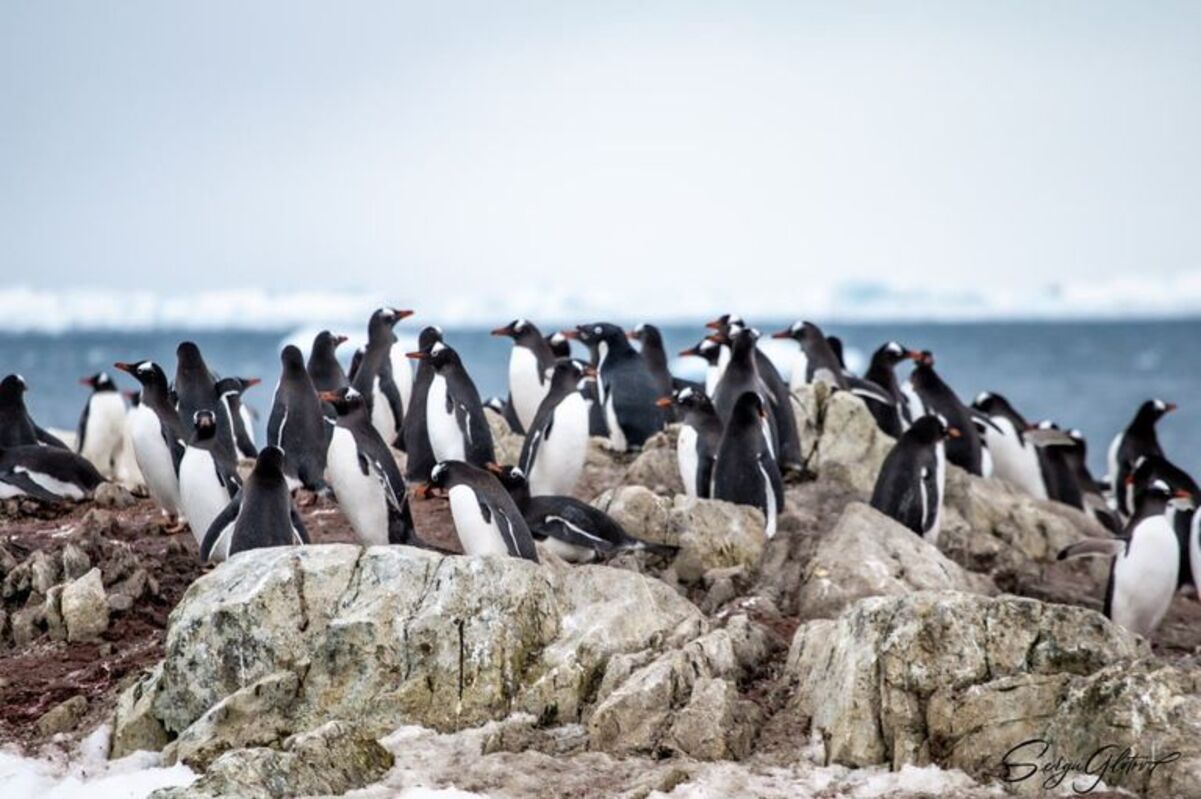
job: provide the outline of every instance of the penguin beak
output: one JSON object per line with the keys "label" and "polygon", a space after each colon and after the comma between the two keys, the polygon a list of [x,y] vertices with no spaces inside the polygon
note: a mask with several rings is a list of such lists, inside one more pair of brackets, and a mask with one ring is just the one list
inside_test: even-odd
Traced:
{"label": "penguin beak", "polygon": [[707,329],[718,330],[720,329],[722,325],[720,319],[716,319],[706,323],[705,326]]}
{"label": "penguin beak", "polygon": [[338,335],[334,337],[334,347],[336,348],[349,340],[348,336],[342,335]]}
{"label": "penguin beak", "polygon": [[427,354],[421,351],[415,351],[406,353],[406,357],[410,359],[417,360],[424,360],[428,358]]}
{"label": "penguin beak", "polygon": [[773,333],[770,338],[777,339],[787,339],[792,337],[790,330],[786,329]]}
{"label": "penguin beak", "polygon": [[1173,493],[1174,498],[1187,500],[1193,498],[1191,493],[1187,490],[1183,489],[1179,489]]}
{"label": "penguin beak", "polygon": [[949,427],[947,433],[948,437],[954,439],[960,438],[962,436],[962,432],[958,428],[954,427]]}
{"label": "penguin beak", "polygon": [[414,496],[421,500],[429,499],[433,494],[434,489],[428,482],[417,484],[414,490]]}
{"label": "penguin beak", "polygon": [[681,357],[695,356],[699,355],[699,351],[696,347],[692,347],[680,351],[678,354]]}
{"label": "penguin beak", "polygon": [[512,325],[507,325],[505,326],[496,328],[490,331],[492,336],[511,336],[513,332]]}
{"label": "penguin beak", "polygon": [[133,390],[126,390],[121,392],[127,400],[132,401],[137,394],[137,392]]}
{"label": "penguin beak", "polygon": [[673,400],[671,396],[667,396],[656,399],[656,406],[663,408],[670,408],[673,404]]}
{"label": "penguin beak", "polygon": [[727,345],[730,341],[729,337],[723,333],[717,332],[707,337],[707,340],[718,344]]}
{"label": "penguin beak", "polygon": [[410,309],[392,309],[398,320],[402,320],[411,316],[414,314],[414,311]]}
{"label": "penguin beak", "polygon": [[95,379],[92,377],[86,377],[78,379],[79,384],[86,386],[95,387]]}
{"label": "penguin beak", "polygon": [[1165,407],[1165,413],[1175,412],[1178,408],[1178,405],[1175,403],[1167,403]]}
{"label": "penguin beak", "polygon": [[636,331],[631,330],[626,332],[626,337],[630,340],[638,340],[639,337]]}
{"label": "penguin beak", "polygon": [[329,391],[318,392],[319,399],[325,402],[333,402],[339,399],[340,397],[338,392]]}
{"label": "penguin beak", "polygon": [[126,362],[116,362],[113,367],[119,370],[130,374],[134,374],[135,369],[134,365]]}
{"label": "penguin beak", "polygon": [[560,332],[566,339],[571,340],[579,340],[580,338],[578,331],[574,330],[561,330]]}
{"label": "penguin beak", "polygon": [[923,359],[923,354],[918,351],[910,351],[905,354],[905,357],[912,360],[916,362],[921,362]]}
{"label": "penguin beak", "polygon": [[582,368],[582,373],[586,378],[590,378],[595,379],[598,375],[597,368],[591,365],[588,365]]}
{"label": "penguin beak", "polygon": [[485,469],[491,473],[498,476],[502,475],[504,472],[504,467],[498,463],[494,462],[485,463]]}

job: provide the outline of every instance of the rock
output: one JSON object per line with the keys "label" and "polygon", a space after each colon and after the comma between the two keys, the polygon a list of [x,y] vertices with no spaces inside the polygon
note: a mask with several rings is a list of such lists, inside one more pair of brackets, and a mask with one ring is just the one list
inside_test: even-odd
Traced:
{"label": "rock", "polygon": [[595,506],[609,515],[631,535],[644,540],[675,545],[679,541],[668,536],[670,500],[660,496],[644,486],[624,486],[604,493],[593,502]]}
{"label": "rock", "polygon": [[129,686],[118,699],[112,726],[113,730],[110,755],[111,759],[117,759],[137,751],[159,751],[169,742],[168,734],[153,713],[153,701],[157,694],[162,675],[161,663],[141,680]]}
{"label": "rock", "polygon": [[801,619],[834,618],[856,600],[872,596],[901,596],[924,590],[954,590],[993,595],[997,589],[987,577],[968,572],[945,556],[935,547],[897,522],[862,503],[853,503],[848,506],[833,530],[821,539],[814,557],[808,563],[798,601]]}
{"label": "rock", "polygon": [[229,752],[214,761],[202,778],[189,786],[158,790],[151,794],[152,799],[206,799],[210,797],[236,796],[245,799],[272,799],[319,795],[341,795],[379,780],[393,765],[394,757],[376,741],[353,724],[343,721],[332,721],[309,732],[292,736],[284,742],[282,751],[263,748],[242,749]]}
{"label": "rock", "polygon": [[30,570],[30,587],[32,591],[44,597],[54,585],[60,581],[61,572],[58,563],[44,550],[38,549],[27,560]]}
{"label": "rock", "polygon": [[24,607],[12,614],[10,621],[14,645],[19,648],[27,646],[42,633],[46,618],[44,605],[37,605]]}
{"label": "rock", "polygon": [[[906,764],[946,763],[955,743],[931,730],[930,719],[957,718],[962,706],[961,696],[970,690],[997,692],[998,697],[1011,690],[1014,677],[1044,688],[1029,694],[1041,700],[1056,697],[1055,680],[1085,677],[1111,664],[1147,654],[1141,640],[1093,611],[1014,597],[991,598],[955,592],[919,592],[907,596],[869,598],[853,604],[838,619],[809,622],[797,630],[785,669],[796,685],[792,709],[824,741],[826,761],[856,767],[885,763],[895,770]],[[990,710],[982,702],[977,722],[1002,725],[1010,720],[1009,700],[997,700]],[[1030,729],[1012,728],[1012,746],[1029,737]],[[1055,713],[1053,702],[1037,710],[1043,716]]]}
{"label": "rock", "polygon": [[109,618],[109,609],[99,568],[93,568],[84,576],[67,584],[63,590],[61,602],[62,616],[66,625],[68,640],[73,642],[95,640],[107,629]]}
{"label": "rock", "polygon": [[61,601],[64,585],[54,586],[47,594],[43,608],[48,633],[53,640],[66,641],[68,633],[65,621],[62,615]]}
{"label": "rock", "polygon": [[802,456],[809,471],[845,483],[853,488],[865,499],[870,497],[884,459],[895,443],[893,439],[879,430],[874,418],[862,400],[847,391],[831,391],[824,383],[800,387],[793,395],[795,416],[801,441]]}
{"label": "rock", "polygon": [[682,644],[704,632],[704,621],[697,609],[659,582],[634,573],[600,566],[556,567],[516,559],[452,557],[405,547],[360,548],[346,544],[244,552],[194,582],[170,617],[161,682],[153,702],[154,716],[170,734],[183,732],[224,698],[284,670],[301,676],[301,688],[286,710],[295,731],[336,718],[355,718],[371,734],[381,734],[403,724],[418,724],[446,731],[475,725],[520,711],[572,721],[591,703],[608,661],[617,654]]}
{"label": "rock", "polygon": [[84,696],[77,695],[57,705],[39,718],[36,723],[38,733],[43,736],[49,736],[74,729],[87,713],[88,703]]}
{"label": "rock", "polygon": [[295,699],[300,685],[300,678],[290,670],[271,674],[223,699],[180,734],[164,756],[164,763],[170,765],[178,761],[201,771],[218,756],[228,750],[259,746],[276,746],[289,735],[289,723],[282,715]]}
{"label": "rock", "polygon": [[700,678],[693,687],[690,701],[678,714],[668,734],[675,748],[688,755],[703,760],[740,759],[749,755],[762,714],[754,703],[741,698],[733,683],[723,678]]}
{"label": "rock", "polygon": [[61,554],[63,580],[68,581],[75,580],[88,572],[92,568],[91,560],[86,552],[73,543],[67,543]]}
{"label": "rock", "polygon": [[129,595],[121,593],[115,593],[108,596],[108,605],[111,612],[118,613],[128,612],[133,607],[133,600]]}
{"label": "rock", "polygon": [[524,437],[514,432],[509,426],[508,422],[499,414],[489,411],[485,413],[493,440],[494,452],[498,462],[502,464],[518,464],[524,441]]}
{"label": "rock", "polygon": [[676,455],[676,439],[679,429],[679,425],[671,425],[667,430],[653,435],[645,442],[641,452],[636,456],[624,475],[623,484],[644,486],[659,494],[684,494],[684,486],[681,478]]}
{"label": "rock", "polygon": [[120,509],[130,507],[135,504],[136,500],[128,489],[117,483],[107,482],[101,484],[94,490],[93,499],[97,507]]}

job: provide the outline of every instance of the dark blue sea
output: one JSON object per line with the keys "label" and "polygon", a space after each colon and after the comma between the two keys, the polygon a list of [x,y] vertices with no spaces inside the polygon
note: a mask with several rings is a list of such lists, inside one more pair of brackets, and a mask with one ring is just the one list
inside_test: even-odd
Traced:
{"label": "dark blue sea", "polygon": [[[911,348],[933,350],[939,371],[967,402],[983,389],[1005,394],[1026,417],[1036,420],[1050,418],[1067,427],[1079,428],[1089,437],[1091,465],[1098,474],[1104,474],[1104,453],[1112,436],[1128,422],[1140,402],[1153,396],[1178,403],[1180,410],[1161,421],[1160,436],[1170,458],[1195,475],[1201,475],[1201,320],[1182,321],[829,324],[825,332],[841,336],[847,346],[849,365],[862,370],[866,358],[881,343],[892,338]],[[88,392],[76,380],[121,360],[156,359],[172,374],[178,341],[189,338],[199,343],[210,366],[219,373],[261,377],[265,383],[247,393],[246,402],[260,411],[260,438],[278,368],[278,352],[283,343],[309,338],[311,334],[294,331],[187,331],[117,332],[105,330],[60,333],[0,333],[0,373],[20,372],[30,385],[28,404],[41,425],[74,429]],[[485,329],[446,329],[446,340],[458,349],[483,395],[504,395],[510,343],[490,336]],[[694,344],[704,334],[701,323],[694,326],[669,326],[662,331],[672,352]],[[699,362],[677,361],[682,372],[698,377]],[[398,329],[403,346],[410,344],[417,328]],[[773,342],[772,356],[788,352],[791,342]],[[133,389],[133,379],[118,373],[120,383]],[[760,324],[765,334],[785,325]],[[349,346],[341,354],[349,359]]]}

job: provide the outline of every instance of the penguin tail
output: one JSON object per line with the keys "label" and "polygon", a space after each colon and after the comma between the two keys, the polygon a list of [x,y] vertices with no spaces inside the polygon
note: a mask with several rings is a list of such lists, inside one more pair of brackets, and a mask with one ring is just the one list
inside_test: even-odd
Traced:
{"label": "penguin tail", "polygon": [[1119,539],[1087,539],[1064,548],[1057,554],[1057,560],[1062,560],[1094,556],[1113,556],[1119,554],[1126,545],[1126,541]]}

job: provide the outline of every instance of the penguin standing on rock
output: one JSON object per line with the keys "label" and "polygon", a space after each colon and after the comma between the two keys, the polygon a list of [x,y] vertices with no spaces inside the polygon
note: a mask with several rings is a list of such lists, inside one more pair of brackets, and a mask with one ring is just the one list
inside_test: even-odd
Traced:
{"label": "penguin standing on rock", "polygon": [[[993,459],[994,476],[1011,484],[1037,499],[1048,499],[1048,490],[1038,449],[1026,435],[1031,426],[1004,396],[989,392],[982,392],[974,401],[972,407],[989,418],[993,424],[985,428],[985,439]],[[1073,487],[1076,481],[1074,474],[1068,474]]]}
{"label": "penguin standing on rock", "polygon": [[509,363],[509,404],[523,433],[529,430],[542,400],[550,388],[547,372],[555,364],[555,357],[550,345],[536,326],[527,320],[519,318],[490,332],[494,336],[510,337],[513,342]]}
{"label": "penguin standing on rock", "polygon": [[0,447],[0,499],[26,497],[55,504],[64,500],[81,500],[89,498],[104,479],[89,461],[69,450],[57,447],[49,447],[35,444],[12,447]]}
{"label": "penguin standing on rock", "polygon": [[237,458],[237,452],[231,433],[232,427],[227,415],[225,404],[220,402],[216,385],[217,379],[206,363],[199,348],[194,342],[184,341],[177,346],[177,367],[173,386],[179,418],[187,440],[193,434],[195,414],[201,410],[214,410],[218,416],[217,446],[223,450],[223,457]]}
{"label": "penguin standing on rock", "polygon": [[126,407],[124,400],[112,378],[105,372],[100,372],[80,380],[81,384],[90,387],[92,391],[81,415],[77,430],[76,442],[76,452],[91,462],[106,479],[114,479],[124,439]]}
{"label": "penguin standing on rock", "polygon": [[948,426],[944,417],[928,415],[917,420],[898,440],[883,462],[871,499],[871,506],[902,524],[936,546],[940,530],[947,461],[945,442],[960,436],[960,431]]}
{"label": "penguin standing on rock", "polygon": [[287,479],[284,474],[284,452],[277,447],[269,446],[261,451],[242,488],[214,520],[204,535],[200,553],[202,561],[221,562],[239,552],[259,548],[308,544],[309,540],[306,528],[292,501]]}
{"label": "penguin standing on rock", "polygon": [[428,362],[433,371],[426,398],[426,424],[433,454],[437,461],[463,461],[479,467],[495,461],[493,439],[476,386],[464,367],[456,350],[437,340],[427,352],[419,350],[407,354],[410,359]]}
{"label": "penguin standing on rock", "polygon": [[[407,456],[405,472],[406,479],[413,481],[423,481],[428,479],[429,473],[437,462],[432,450],[427,422],[427,409],[428,391],[434,375],[434,369],[427,357],[418,360],[410,404],[405,416],[403,427],[404,448]],[[418,335],[418,351],[428,356],[433,346],[443,340],[442,329],[436,326],[426,326]]]}
{"label": "penguin standing on rock", "polygon": [[712,490],[712,473],[722,435],[723,428],[711,401],[702,391],[689,387],[676,390],[672,396],[662,398],[658,401],[661,406],[672,404],[678,408],[681,424],[677,439],[677,462],[686,495],[692,497],[709,498]]}
{"label": "penguin standing on rock", "polygon": [[30,445],[41,445],[52,446],[63,449],[70,449],[60,440],[37,425],[28,413],[24,400],[27,384],[21,375],[11,374],[0,380],[0,446],[7,447]]}
{"label": "penguin standing on rock", "polygon": [[213,521],[236,495],[242,484],[235,461],[224,455],[216,444],[217,421],[213,411],[204,410],[196,412],[193,437],[186,447],[179,466],[179,477],[181,505],[198,545],[202,545],[204,536]]}
{"label": "penguin standing on rock", "polygon": [[334,392],[349,386],[349,381],[336,355],[336,348],[346,342],[348,337],[341,335],[335,335],[328,330],[322,330],[315,336],[306,367],[307,371],[317,392]]}
{"label": "penguin standing on rock", "polygon": [[230,427],[230,434],[234,441],[237,457],[251,459],[257,457],[258,450],[253,437],[253,422],[248,407],[242,401],[242,396],[245,391],[261,382],[258,378],[227,377],[217,381],[216,390]]}
{"label": "penguin standing on rock", "polygon": [[758,394],[748,391],[738,398],[731,413],[719,445],[713,471],[713,498],[757,507],[764,513],[766,534],[769,538],[775,535],[777,516],[784,506],[784,496],[781,476],[766,429],[766,411]]}
{"label": "penguin standing on rock", "polygon": [[1120,533],[1123,526],[1119,515],[1111,508],[1106,500],[1103,493],[1109,486],[1095,479],[1087,466],[1087,443],[1081,431],[1074,429],[1067,432],[1073,442],[1073,446],[1063,449],[1063,457],[1076,479],[1076,483],[1080,491],[1084,510],[1093,517],[1104,527],[1116,535]]}
{"label": "penguin standing on rock", "polygon": [[371,316],[368,326],[368,343],[357,369],[352,365],[351,384],[367,401],[373,423],[384,439],[391,446],[404,445],[397,437],[403,425],[404,412],[400,392],[393,376],[391,349],[397,339],[393,329],[399,321],[412,315],[412,311],[384,307],[376,310]]}
{"label": "penguin standing on rock", "polygon": [[272,409],[268,422],[267,443],[284,451],[284,472],[292,489],[302,486],[311,491],[317,492],[325,488],[324,476],[328,443],[328,433],[321,404],[305,366],[303,356],[297,347],[288,344],[281,352],[282,371],[274,396]]}
{"label": "penguin standing on rock", "polygon": [[940,414],[946,420],[948,425],[959,430],[960,436],[949,440],[946,450],[948,460],[975,475],[985,476],[982,438],[971,411],[934,370],[934,355],[924,351],[909,380],[910,386],[924,409],[924,413]]}
{"label": "penguin standing on rock", "polygon": [[841,361],[832,348],[829,341],[820,329],[812,323],[804,321],[798,321],[788,328],[772,335],[775,339],[792,339],[798,342],[805,356],[806,366],[805,383],[824,382],[833,388],[848,389]]}
{"label": "penguin standing on rock", "polygon": [[555,359],[568,358],[572,357],[570,341],[561,331],[554,331],[545,337],[547,343]]}
{"label": "penguin standing on rock", "polygon": [[496,555],[522,558],[538,562],[538,557],[530,530],[514,500],[495,475],[485,470],[457,460],[439,462],[431,472],[429,481],[417,490],[420,497],[429,496],[433,490],[445,491],[449,498],[450,508],[456,531],[464,552],[470,556]]}
{"label": "penguin standing on rock", "polygon": [[1140,457],[1163,456],[1156,430],[1156,424],[1163,416],[1176,410],[1177,405],[1153,398],[1143,403],[1126,429],[1115,437],[1108,452],[1108,464],[1111,489],[1117,500],[1119,512],[1128,517],[1134,510],[1124,490],[1126,479]]}
{"label": "penguin standing on rock", "polygon": [[651,435],[663,429],[666,416],[656,403],[660,396],[655,379],[642,356],[630,344],[624,330],[612,324],[599,322],[588,325],[580,325],[573,331],[563,331],[568,338],[580,340],[597,353],[597,393],[609,429],[610,445],[616,451],[623,452],[633,448],[640,448]]}
{"label": "penguin standing on rock", "polygon": [[335,493],[340,507],[352,526],[360,543],[365,546],[392,544],[415,544],[414,527],[405,484],[391,451],[370,421],[363,396],[350,387],[323,393],[320,398],[331,405],[337,413],[337,420],[333,427],[326,460],[326,476]]}
{"label": "penguin standing on rock", "polygon": [[178,517],[181,510],[178,469],[184,451],[186,434],[175,407],[171,400],[166,375],[160,366],[152,361],[143,361],[138,363],[116,363],[115,368],[133,375],[142,385],[140,399],[129,412],[128,420],[135,457],[150,495],[169,517]]}
{"label": "penguin standing on rock", "polygon": [[[589,432],[589,405],[579,390],[586,374],[584,368],[569,359],[553,365],[548,382],[551,389],[542,401],[525,437],[519,460],[520,469],[529,476],[529,490],[532,496],[553,495],[569,495],[574,489],[583,468],[587,453]],[[594,373],[590,366],[588,372]]]}
{"label": "penguin standing on rock", "polygon": [[679,352],[679,357],[698,357],[706,362],[706,373],[704,383],[704,392],[708,397],[712,398],[717,385],[720,380],[729,361],[730,349],[720,344],[711,338],[705,338],[692,347]]}

